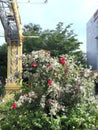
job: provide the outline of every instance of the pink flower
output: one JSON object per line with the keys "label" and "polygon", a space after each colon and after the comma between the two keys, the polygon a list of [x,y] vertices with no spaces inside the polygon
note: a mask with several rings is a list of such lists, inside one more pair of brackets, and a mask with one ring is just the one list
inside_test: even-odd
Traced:
{"label": "pink flower", "polygon": [[28,96],[27,93],[24,93],[24,96]]}
{"label": "pink flower", "polygon": [[61,57],[59,60],[60,63],[62,64],[66,64],[66,61],[64,57]]}
{"label": "pink flower", "polygon": [[37,67],[37,64],[36,63],[32,63],[32,67]]}
{"label": "pink flower", "polygon": [[51,103],[49,104],[54,103],[54,100],[52,99],[48,99],[48,103]]}
{"label": "pink flower", "polygon": [[48,80],[48,86],[51,86],[52,84],[52,80]]}
{"label": "pink flower", "polygon": [[68,70],[67,66],[65,69],[64,67],[64,72],[67,72]]}
{"label": "pink flower", "polygon": [[14,110],[17,106],[17,104],[16,103],[12,103],[12,107]]}
{"label": "pink flower", "polygon": [[52,67],[49,63],[47,66],[48,69],[51,69]]}

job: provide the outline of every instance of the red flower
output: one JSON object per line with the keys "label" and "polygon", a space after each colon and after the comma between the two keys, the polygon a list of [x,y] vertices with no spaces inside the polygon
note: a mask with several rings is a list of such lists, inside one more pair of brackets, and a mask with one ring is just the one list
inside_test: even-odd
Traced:
{"label": "red flower", "polygon": [[17,104],[15,103],[14,104],[13,102],[12,107],[14,110],[17,106]]}
{"label": "red flower", "polygon": [[36,63],[32,63],[32,67],[37,67],[37,64]]}
{"label": "red flower", "polygon": [[59,61],[60,61],[61,64],[66,64],[66,61],[64,57],[61,57]]}
{"label": "red flower", "polygon": [[51,86],[52,84],[52,80],[48,80],[48,85]]}

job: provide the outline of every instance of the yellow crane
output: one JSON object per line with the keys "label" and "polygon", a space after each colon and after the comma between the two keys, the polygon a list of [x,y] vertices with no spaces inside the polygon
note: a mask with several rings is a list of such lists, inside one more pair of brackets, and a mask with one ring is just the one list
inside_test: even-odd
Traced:
{"label": "yellow crane", "polygon": [[16,0],[0,0],[0,16],[1,22],[3,26],[5,35],[5,40],[7,44],[7,72],[6,89],[8,91],[15,90],[19,90],[21,87],[21,83],[19,84],[16,83],[15,74],[17,72],[22,73],[22,58],[21,60],[22,54],[22,38],[23,40],[22,31],[22,27],[20,18],[18,10],[18,5]]}
{"label": "yellow crane", "polygon": [[[4,29],[5,36],[5,40],[7,44],[7,75],[6,86],[5,86],[7,91],[19,90],[21,88],[22,84],[22,76],[20,76],[20,84],[17,84],[16,81],[15,74],[19,72],[21,75],[22,73],[22,42],[23,38],[22,31],[22,26],[20,16],[18,10],[18,5],[17,0],[0,0],[0,19]],[[38,38],[38,36],[29,36],[29,38]],[[46,4],[48,0],[43,1],[45,2],[39,3],[42,4]],[[24,38],[26,37],[25,35]],[[30,2],[29,0],[28,2]]]}

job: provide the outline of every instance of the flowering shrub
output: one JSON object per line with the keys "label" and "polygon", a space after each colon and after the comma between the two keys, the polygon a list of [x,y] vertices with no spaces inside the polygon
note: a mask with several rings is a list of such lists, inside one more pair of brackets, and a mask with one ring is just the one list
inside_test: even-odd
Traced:
{"label": "flowering shrub", "polygon": [[1,130],[8,130],[6,129],[15,130],[19,130],[17,129],[24,130],[33,130],[31,129],[38,130],[84,130],[89,129],[94,130],[98,129],[98,114],[97,109],[98,105],[95,100],[94,93],[94,81],[96,77],[97,74],[93,73],[92,73],[91,69],[86,68],[86,69],[82,68],[82,66],[77,66],[74,61],[73,58],[67,55],[63,55],[58,58],[54,58],[50,57],[50,52],[42,50],[40,51],[35,51],[30,55],[24,55],[23,58],[23,81],[24,81],[22,90],[15,96],[15,100],[10,107],[8,114],[8,116],[0,122],[1,126]]}
{"label": "flowering shrub", "polygon": [[[26,79],[27,86],[31,89],[29,89],[30,92],[25,95],[21,96],[20,96],[18,101],[16,101],[18,107],[23,104],[28,102],[32,104],[32,101],[34,104],[32,105],[39,103],[39,107],[46,113],[51,115],[55,115],[63,113],[66,113],[70,107],[74,107],[77,104],[83,102],[83,103],[88,102],[91,100],[92,100],[91,94],[94,93],[94,80],[96,75],[94,75],[90,69],[84,69],[80,66],[82,65],[78,66],[76,65],[71,57],[67,55],[64,56],[64,55],[59,58],[54,58],[50,57],[50,53],[51,52],[42,50],[40,51],[35,51],[30,55],[23,56],[23,79]],[[34,99],[38,99],[41,101],[36,103],[35,101],[37,101]],[[24,91],[23,91],[24,93],[26,92]]]}

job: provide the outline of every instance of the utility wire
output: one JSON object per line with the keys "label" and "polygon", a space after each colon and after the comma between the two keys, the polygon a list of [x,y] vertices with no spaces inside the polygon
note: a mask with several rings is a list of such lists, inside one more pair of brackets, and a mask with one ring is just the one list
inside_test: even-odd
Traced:
{"label": "utility wire", "polygon": [[44,0],[43,2],[32,2],[29,0],[26,2],[17,2],[20,4],[28,4],[26,3],[33,4],[45,4],[49,1],[48,0]]}

